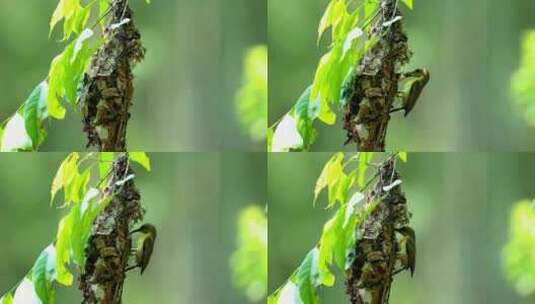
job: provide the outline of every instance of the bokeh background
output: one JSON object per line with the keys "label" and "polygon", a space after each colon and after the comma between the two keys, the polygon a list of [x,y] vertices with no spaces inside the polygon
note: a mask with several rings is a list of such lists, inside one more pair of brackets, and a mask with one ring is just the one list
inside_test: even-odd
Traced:
{"label": "bokeh background", "polygon": [[[532,151],[535,147],[535,128],[529,127],[523,118],[522,111],[511,98],[510,81],[513,74],[519,67],[521,54],[521,42],[524,31],[535,27],[535,2],[530,0],[518,0],[505,3],[499,0],[446,1],[440,0],[414,0],[415,10],[411,12],[404,8],[405,16],[404,23],[414,55],[410,67],[427,67],[431,74],[431,80],[414,110],[406,120],[399,114],[394,116],[389,128],[387,143],[387,150],[430,151]],[[268,8],[268,31],[270,64],[269,77],[269,120],[270,126],[287,112],[308,85],[312,82],[319,59],[326,50],[326,38],[319,48],[316,43],[319,21],[329,1],[325,0],[270,0]],[[345,133],[338,119],[338,125],[331,127],[320,126],[318,142],[311,148],[315,151],[340,151],[345,140]],[[354,151],[354,146],[345,148]]]}
{"label": "bokeh background", "polygon": [[[156,225],[159,233],[153,257],[145,273],[140,278],[138,270],[129,274],[125,286],[124,303],[140,304],[149,303],[261,303],[248,301],[243,290],[235,287],[229,260],[237,247],[238,233],[238,220],[241,211],[248,206],[255,205],[264,210],[266,200],[266,154],[164,153],[151,153],[152,171],[146,172],[138,166],[136,182],[142,196],[142,201],[147,210],[145,220]],[[50,185],[56,171],[66,154],[62,153],[38,153],[26,154],[2,153],[0,159],[0,229],[3,233],[3,239],[0,243],[0,296],[17,284],[31,268],[38,255],[53,239],[63,211],[49,206],[50,198]],[[80,303],[80,294],[77,287],[67,288],[59,287],[58,303]]]}
{"label": "bokeh background", "polygon": [[[265,44],[267,40],[266,25],[267,1],[229,0],[158,0],[147,6],[144,0],[130,1],[135,13],[135,21],[142,35],[144,44],[148,50],[145,61],[136,67],[135,92],[134,104],[128,131],[128,150],[151,151],[218,151],[222,150],[265,151],[265,143],[253,139],[241,128],[234,101],[237,93],[244,81],[243,61],[248,49],[259,44]],[[51,60],[62,51],[63,45],[57,42],[59,35],[48,38],[50,18],[57,4],[58,0],[29,0],[25,1],[0,1],[0,90],[2,94],[0,105],[0,122],[13,114],[25,100],[36,85],[46,77]],[[84,151],[85,139],[81,130],[80,115],[69,105],[65,121],[53,121],[49,126],[49,136],[42,147],[41,151]]]}
{"label": "bokeh background", "polygon": [[[402,187],[413,213],[412,224],[417,236],[417,264],[413,279],[406,271],[395,277],[390,302],[399,304],[430,303],[443,304],[458,303],[534,303],[535,295],[521,297],[507,279],[503,261],[503,248],[509,241],[510,214],[516,202],[523,199],[532,199],[535,194],[533,183],[534,154],[510,153],[495,154],[477,153],[408,153],[408,163],[397,163],[403,182]],[[269,294],[281,286],[299,265],[307,253],[319,241],[324,223],[333,215],[333,210],[325,210],[326,194],[322,194],[315,209],[312,204],[314,185],[331,153],[289,154],[271,153],[268,160],[269,243]],[[347,303],[343,279],[337,275],[336,288],[322,288],[320,293],[324,303]],[[524,253],[527,258],[533,254]],[[533,256],[528,263],[533,263]]]}

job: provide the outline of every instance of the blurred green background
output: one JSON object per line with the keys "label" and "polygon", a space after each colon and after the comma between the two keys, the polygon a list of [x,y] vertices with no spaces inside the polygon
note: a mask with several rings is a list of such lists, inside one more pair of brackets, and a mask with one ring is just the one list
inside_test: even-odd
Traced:
{"label": "blurred green background", "polygon": [[[248,49],[258,44],[265,44],[267,40],[266,25],[267,1],[229,0],[157,0],[148,5],[142,0],[132,0],[131,4],[135,13],[135,21],[142,35],[144,44],[148,50],[146,58],[135,70],[135,97],[128,133],[128,150],[151,151],[218,151],[222,150],[265,151],[264,142],[251,139],[241,127],[234,104],[235,97],[244,80],[243,61]],[[48,24],[58,0],[27,0],[23,1],[0,1],[0,90],[3,95],[0,105],[0,122],[13,114],[28,96],[34,87],[46,77],[51,60],[62,51],[63,45],[55,42],[58,36],[48,40]],[[80,115],[69,106],[66,121],[53,121],[49,126],[49,136],[42,147],[41,151],[84,151],[85,137],[81,130]]]}
{"label": "blurred green background", "polygon": [[[387,150],[430,151],[530,151],[535,148],[535,127],[529,127],[523,119],[522,111],[512,101],[510,90],[510,80],[514,72],[519,68],[521,51],[521,38],[525,30],[535,27],[535,2],[531,0],[520,0],[504,2],[499,0],[474,0],[468,1],[414,0],[415,9],[412,13],[405,9],[405,25],[411,48],[415,52],[410,67],[425,67],[430,70],[431,80],[414,110],[407,119],[394,115],[388,133]],[[270,65],[269,76],[269,125],[273,124],[287,112],[303,91],[312,81],[320,56],[326,51],[325,40],[320,48],[316,45],[318,23],[329,0],[270,0],[268,10],[268,28]],[[345,139],[345,134],[340,123],[334,127],[321,126],[318,141],[313,147],[314,151],[339,151]],[[354,146],[344,148],[354,151]]]}
{"label": "blurred green background", "polygon": [[[248,301],[244,291],[234,287],[230,265],[230,258],[236,249],[238,238],[238,221],[240,213],[247,206],[257,204],[262,211],[265,207],[266,195],[266,155],[259,153],[240,154],[190,153],[151,153],[152,171],[148,173],[138,167],[136,182],[142,196],[142,201],[147,210],[145,220],[157,225],[159,235],[151,262],[142,278],[137,271],[129,274],[125,286],[124,303],[261,303]],[[49,207],[51,182],[66,153],[38,153],[28,154],[2,153],[0,159],[0,230],[4,232],[4,239],[0,244],[0,296],[17,284],[30,269],[40,252],[53,240],[62,211]],[[67,288],[59,287],[58,303],[80,303],[80,294],[77,287]]]}
{"label": "blurred green background", "polygon": [[[439,304],[464,303],[535,303],[535,295],[520,297],[506,279],[502,257],[502,251],[508,240],[511,210],[516,202],[523,199],[531,199],[535,193],[533,182],[533,169],[535,165],[535,154],[511,153],[409,153],[408,164],[397,162],[403,181],[402,187],[413,213],[412,224],[417,234],[417,256],[416,271],[413,278],[406,272],[396,276],[391,295],[391,303],[430,303]],[[313,189],[324,165],[332,155],[328,153],[291,154],[271,153],[268,160],[269,248],[269,294],[282,285],[298,266],[307,253],[319,240],[324,223],[333,215],[333,210],[324,210],[326,195],[320,196],[317,206],[313,207]],[[322,288],[320,293],[324,303],[347,303],[342,277],[337,276],[336,288]]]}

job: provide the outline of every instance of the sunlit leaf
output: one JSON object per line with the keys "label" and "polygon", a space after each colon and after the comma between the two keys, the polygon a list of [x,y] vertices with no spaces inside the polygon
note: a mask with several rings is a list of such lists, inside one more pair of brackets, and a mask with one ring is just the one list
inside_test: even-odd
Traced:
{"label": "sunlit leaf", "polygon": [[337,184],[341,179],[347,176],[344,174],[342,162],[344,158],[344,154],[340,152],[334,155],[327,163],[323,169],[316,183],[314,191],[314,201],[315,203],[321,191],[326,187],[328,187],[329,193],[329,208],[334,204],[336,198],[336,190],[335,188]]}
{"label": "sunlit leaf", "polygon": [[144,167],[147,171],[150,171],[151,170],[150,159],[146,153],[144,152],[129,152],[128,154],[130,160],[139,164]]}
{"label": "sunlit leaf", "polygon": [[412,10],[414,8],[413,4],[413,0],[402,0],[404,4]]}
{"label": "sunlit leaf", "polygon": [[1,298],[0,299],[0,304],[13,304],[13,297],[10,291],[9,293],[8,293]]}
{"label": "sunlit leaf", "polygon": [[72,231],[73,223],[73,218],[70,214],[61,219],[59,224],[58,229],[56,240],[56,268],[57,274],[56,281],[66,286],[71,286],[73,282],[73,276],[68,267],[71,260],[70,256],[71,242]]}
{"label": "sunlit leaf", "polygon": [[33,149],[36,149],[42,140],[41,135],[43,132],[41,131],[43,120],[48,117],[47,105],[48,87],[48,83],[45,81],[43,81],[34,89],[28,98],[25,102],[23,108],[23,116],[24,118],[26,131],[32,142]]}
{"label": "sunlit leaf", "polygon": [[508,280],[520,295],[526,296],[535,294],[535,208],[533,202],[525,200],[515,204],[511,213],[510,219],[509,240],[502,253],[503,263],[505,273]]}
{"label": "sunlit leaf", "polygon": [[32,280],[34,284],[35,291],[41,301],[42,304],[51,304],[55,302],[55,290],[53,286],[53,282],[56,276],[56,255],[54,246],[50,245],[43,251],[37,259],[32,269]]}
{"label": "sunlit leaf", "polygon": [[357,184],[362,188],[365,184],[365,180],[368,167],[370,162],[372,161],[374,154],[373,152],[359,152],[359,158],[358,173]]}
{"label": "sunlit leaf", "polygon": [[299,267],[296,273],[295,282],[298,287],[300,296],[302,303],[315,304],[319,304],[319,299],[317,291],[317,287],[319,286],[319,275],[317,265],[319,251],[317,248],[313,248],[307,255],[302,263]]}
{"label": "sunlit leaf", "polygon": [[100,152],[98,153],[99,165],[99,179],[103,179],[104,178],[108,175],[111,168],[112,163],[115,157],[115,153],[113,152]]}
{"label": "sunlit leaf", "polygon": [[77,163],[79,159],[79,155],[76,151],[67,156],[67,158],[63,161],[58,170],[53,180],[51,188],[51,203],[52,203],[58,191],[64,187],[70,184],[76,175],[78,171]]}
{"label": "sunlit leaf", "polygon": [[407,152],[398,152],[398,156],[400,160],[406,163],[408,159],[408,155]]}

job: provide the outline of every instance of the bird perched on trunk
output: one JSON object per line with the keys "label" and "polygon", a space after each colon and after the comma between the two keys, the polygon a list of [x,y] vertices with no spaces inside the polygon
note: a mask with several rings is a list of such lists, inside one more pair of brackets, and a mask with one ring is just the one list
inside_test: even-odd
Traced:
{"label": "bird perched on trunk", "polygon": [[401,107],[393,110],[390,112],[395,112],[403,109],[405,113],[404,116],[408,115],[414,107],[422,92],[425,87],[429,81],[430,77],[428,70],[424,69],[417,69],[413,71],[406,73],[402,75],[401,84],[402,88],[398,94],[401,96]]}
{"label": "bird perched on trunk", "polygon": [[414,274],[416,261],[416,238],[415,233],[413,229],[407,226],[400,228],[400,229],[395,230],[403,236],[400,242],[400,246],[403,252],[402,263],[405,269],[409,269],[411,273],[411,278]]}
{"label": "bird perched on trunk", "polygon": [[136,265],[130,267],[125,271],[128,271],[138,267],[141,269],[141,273],[142,275],[146,268],[149,263],[152,254],[157,233],[155,226],[151,224],[144,224],[139,228],[130,232],[131,235],[135,233],[141,234],[137,241],[137,245],[135,249],[134,249]]}

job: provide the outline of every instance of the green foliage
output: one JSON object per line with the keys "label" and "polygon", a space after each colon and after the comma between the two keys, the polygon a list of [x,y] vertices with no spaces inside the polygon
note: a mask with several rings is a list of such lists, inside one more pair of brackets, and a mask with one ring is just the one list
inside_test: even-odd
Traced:
{"label": "green foliage", "polygon": [[130,160],[139,164],[143,167],[148,171],[152,170],[151,169],[150,160],[148,156],[145,152],[129,152],[128,154]]}
{"label": "green foliage", "polygon": [[53,281],[56,277],[56,258],[55,247],[51,245],[45,249],[37,259],[33,267],[31,272],[31,276],[35,289],[36,293],[43,304],[55,303],[55,290],[52,285]]}
{"label": "green foliage", "polygon": [[[380,37],[370,34],[371,20],[376,17],[379,7],[379,1],[373,0],[331,0],[328,5],[320,21],[318,28],[318,43],[327,30],[331,30],[329,49],[321,58],[317,67],[312,85],[305,90],[294,106],[283,118],[280,122],[272,126],[273,132],[272,144],[268,146],[268,151],[278,152],[307,151],[317,138],[318,134],[312,123],[317,119],[328,125],[333,125],[336,121],[336,114],[333,108],[337,110],[341,109],[345,102],[341,97],[343,85],[349,81],[356,72],[355,68],[364,56],[378,41]],[[411,10],[413,7],[413,0],[402,0]]]}
{"label": "green foliage", "polygon": [[[342,153],[337,153],[331,157],[324,167],[316,183],[314,191],[314,203],[319,197],[321,192],[326,189],[328,193],[327,200],[327,208],[333,208],[338,207],[333,217],[327,221],[324,225],[319,244],[310,251],[300,266],[282,287],[273,293],[268,299],[268,304],[319,303],[318,290],[321,286],[331,287],[335,284],[336,278],[332,269],[336,268],[345,272],[352,263],[357,240],[356,229],[371,213],[377,206],[379,201],[364,203],[366,186],[370,183],[363,182],[368,174],[369,164],[376,153],[359,153],[348,158]],[[399,154],[389,157],[401,157]]]}
{"label": "green foliage", "polygon": [[525,296],[531,295],[535,293],[535,208],[534,203],[524,200],[515,204],[512,211],[510,219],[509,240],[503,251],[502,256],[503,264],[505,273],[508,280],[519,294]]}
{"label": "green foliage", "polygon": [[267,108],[268,84],[267,80],[268,76],[268,61],[267,48],[264,44],[249,49],[246,55],[244,63],[244,81],[243,85],[238,92],[236,96],[236,105],[237,113],[243,128],[250,136],[254,140],[259,141],[265,138],[267,125]]}
{"label": "green foliage", "polygon": [[50,36],[59,23],[63,21],[63,30],[62,41],[68,41],[72,36],[76,37],[68,42],[63,52],[55,57],[51,63],[47,79],[38,85],[27,99],[15,113],[0,125],[0,151],[4,152],[37,150],[46,137],[44,122],[49,116],[55,119],[65,119],[66,109],[63,104],[65,101],[73,105],[77,102],[79,85],[88,66],[92,55],[102,42],[101,38],[93,39],[94,32],[88,27],[88,23],[98,3],[98,12],[95,17],[103,21],[103,17],[110,12],[110,5],[108,0],[89,1],[85,6],[80,0],[60,0],[50,20]]}
{"label": "green foliage", "polygon": [[76,104],[77,94],[77,90],[78,84],[82,78],[83,74],[89,63],[89,60],[94,50],[88,45],[88,40],[93,34],[92,30],[87,29],[83,31],[77,39],[69,44],[64,51],[53,60],[48,77],[49,81],[48,104],[48,111],[51,116],[57,119],[63,119],[65,115],[66,110],[60,102],[61,99],[65,99],[72,104]]}
{"label": "green foliage", "polygon": [[[55,283],[70,287],[75,279],[70,267],[75,264],[81,272],[85,264],[85,248],[90,236],[94,220],[108,205],[116,193],[109,186],[111,176],[111,163],[123,153],[90,153],[82,157],[76,152],[68,155],[61,164],[53,180],[51,188],[51,202],[53,203],[59,191],[63,191],[64,195],[63,203],[59,208],[65,209],[66,214],[59,222],[55,241],[44,250],[37,259],[31,271],[19,285],[14,293],[10,291],[2,299],[0,303],[10,303],[13,297],[13,303],[55,303]],[[129,160],[138,162],[148,170],[150,169],[150,160],[144,152],[136,152],[129,155]],[[124,181],[115,181],[114,186],[120,187]],[[125,179],[133,178],[130,176]]]}
{"label": "green foliage", "polygon": [[522,55],[519,69],[513,74],[511,82],[511,89],[513,97],[519,109],[519,112],[523,115],[525,122],[532,126],[535,126],[535,82],[532,80],[535,79],[535,29],[524,33],[522,44]]}
{"label": "green foliage", "polygon": [[248,298],[252,301],[259,301],[264,298],[267,292],[268,263],[267,236],[267,219],[263,210],[257,206],[250,206],[241,211],[238,221],[238,248],[233,254],[230,261],[234,282],[239,288],[244,290]]}

